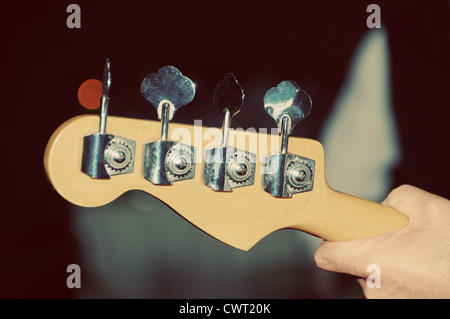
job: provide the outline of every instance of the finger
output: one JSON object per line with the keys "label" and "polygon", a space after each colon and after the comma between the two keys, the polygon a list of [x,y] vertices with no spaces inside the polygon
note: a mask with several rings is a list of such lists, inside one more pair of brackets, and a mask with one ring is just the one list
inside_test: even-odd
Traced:
{"label": "finger", "polygon": [[317,266],[322,269],[334,272],[344,273],[365,278],[367,275],[366,269],[368,264],[365,259],[365,246],[366,239],[359,239],[348,242],[333,242],[323,241],[316,250],[314,257]]}
{"label": "finger", "polygon": [[432,194],[421,189],[410,185],[403,185],[398,187],[391,191],[387,197],[382,203],[383,205],[392,207],[400,212],[404,214],[411,219],[415,219],[424,215],[424,213],[430,210],[428,206],[431,201],[435,200],[440,197],[436,195]]}
{"label": "finger", "polygon": [[410,217],[415,215],[414,212],[411,212],[411,207],[413,210],[416,205],[412,205],[411,201],[416,201],[417,197],[421,195],[416,188],[410,185],[403,185],[394,189],[390,192],[386,198],[382,203],[383,205],[392,207]]}

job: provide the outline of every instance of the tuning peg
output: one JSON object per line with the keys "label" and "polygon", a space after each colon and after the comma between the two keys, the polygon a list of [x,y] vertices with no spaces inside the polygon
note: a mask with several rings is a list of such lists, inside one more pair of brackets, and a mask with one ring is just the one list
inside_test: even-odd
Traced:
{"label": "tuning peg", "polygon": [[107,179],[115,175],[130,173],[134,170],[135,151],[136,145],[135,141],[122,137],[110,134],[106,134],[106,127],[109,103],[109,95],[111,84],[111,69],[110,60],[107,58],[104,68],[103,75],[101,105],[99,128],[99,132],[88,136],[84,136],[83,144],[82,165],[81,170],[85,173],[93,178],[97,178]]}
{"label": "tuning peg", "polygon": [[222,114],[222,141],[220,146],[205,151],[205,160],[203,178],[206,185],[216,191],[232,191],[233,188],[252,185],[254,182],[254,175],[256,163],[256,155],[249,152],[228,146],[228,139],[230,126],[232,117],[239,112],[243,104],[245,95],[240,85],[232,73],[228,73],[222,80],[217,83],[213,96],[213,102],[217,108]]}
{"label": "tuning peg", "polygon": [[141,87],[141,92],[144,98],[155,107],[159,118],[162,122],[161,135],[161,139],[157,141],[146,144],[145,148],[144,177],[153,183],[159,185],[169,185],[176,181],[190,179],[195,176],[195,148],[188,145],[167,140],[168,136],[168,128],[169,122],[173,117],[175,112],[183,106],[191,102],[195,95],[195,85],[189,78],[185,76],[176,68],[172,66],[166,66],[159,69],[156,73],[152,73],[146,76],[142,82]]}
{"label": "tuning peg", "polygon": [[288,139],[294,126],[310,114],[312,107],[311,99],[307,93],[301,90],[295,82],[291,81],[283,81],[276,87],[269,89],[264,96],[264,106],[265,110],[275,121],[281,135],[281,142],[280,153],[269,156],[265,159],[265,169],[263,181],[263,186],[265,191],[277,197],[292,197],[292,194],[299,193],[312,190],[314,177],[315,161],[301,156],[287,153],[288,149]]}
{"label": "tuning peg", "polygon": [[222,146],[228,146],[228,135],[232,117],[237,114],[240,110],[243,104],[245,95],[240,85],[235,77],[233,73],[228,73],[222,80],[218,82],[214,91],[213,96],[213,103],[222,114],[223,118],[222,125]]}
{"label": "tuning peg", "polygon": [[103,73],[102,90],[101,109],[100,118],[100,123],[99,130],[101,134],[105,134],[106,128],[106,123],[108,111],[109,103],[109,95],[111,84],[111,67],[109,58],[107,58],[104,69]]}
{"label": "tuning peg", "polygon": [[301,90],[295,82],[287,80],[282,82],[276,87],[269,89],[264,96],[264,106],[266,113],[270,115],[275,120],[282,137],[282,143],[281,152],[283,153],[287,152],[287,147],[288,137],[292,132],[293,127],[300,121],[309,116],[312,108],[312,104],[311,99],[307,93]]}

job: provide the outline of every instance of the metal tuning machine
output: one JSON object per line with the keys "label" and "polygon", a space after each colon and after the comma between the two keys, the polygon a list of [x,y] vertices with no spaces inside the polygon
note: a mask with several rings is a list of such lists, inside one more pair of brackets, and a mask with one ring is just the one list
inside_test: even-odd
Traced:
{"label": "metal tuning machine", "polygon": [[171,185],[173,182],[195,178],[195,161],[196,151],[194,147],[185,144],[167,140],[168,136],[168,126],[176,111],[193,100],[195,93],[195,86],[193,82],[185,76],[176,68],[172,66],[165,66],[158,70],[158,72],[147,75],[144,79],[141,85],[141,92],[145,99],[155,107],[157,111],[158,117],[162,122],[161,139],[157,141],[145,144],[144,177],[155,185]]}
{"label": "metal tuning machine", "polygon": [[205,159],[203,177],[205,185],[216,191],[230,191],[234,188],[252,185],[254,184],[254,176],[256,164],[256,155],[252,153],[232,147],[228,146],[228,141],[230,125],[232,117],[240,111],[244,100],[244,92],[233,74],[228,73],[217,85],[214,91],[213,102],[222,114],[223,118],[222,127],[222,141],[220,146],[212,149],[205,150],[204,159]]}
{"label": "metal tuning machine", "polygon": [[264,96],[264,104],[265,110],[277,123],[278,129],[281,134],[281,148],[280,153],[274,154],[265,158],[263,185],[264,190],[276,197],[292,197],[293,194],[310,191],[313,189],[315,169],[315,161],[298,155],[288,153],[288,140],[294,126],[297,123],[308,116],[311,112],[312,104],[311,99],[307,93],[301,90],[295,82],[289,81],[283,81],[276,87],[269,89]]}
{"label": "metal tuning machine", "polygon": [[124,174],[133,172],[134,166],[136,143],[132,140],[110,134],[106,134],[106,126],[109,102],[109,95],[111,84],[111,78],[110,61],[107,59],[104,67],[103,78],[99,132],[85,137],[83,141],[83,147],[81,171],[94,178],[99,179],[108,179],[114,175]]}

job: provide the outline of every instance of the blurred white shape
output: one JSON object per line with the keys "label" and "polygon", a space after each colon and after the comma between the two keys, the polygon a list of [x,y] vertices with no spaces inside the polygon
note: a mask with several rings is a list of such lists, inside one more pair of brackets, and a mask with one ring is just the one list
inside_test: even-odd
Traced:
{"label": "blurred white shape", "polygon": [[391,171],[400,158],[400,152],[391,100],[389,52],[386,32],[382,29],[377,29],[367,33],[362,40],[357,50],[349,71],[348,77],[334,106],[320,138],[325,148],[325,170],[328,183],[333,188],[346,193],[371,200],[378,201],[382,200],[391,189]]}

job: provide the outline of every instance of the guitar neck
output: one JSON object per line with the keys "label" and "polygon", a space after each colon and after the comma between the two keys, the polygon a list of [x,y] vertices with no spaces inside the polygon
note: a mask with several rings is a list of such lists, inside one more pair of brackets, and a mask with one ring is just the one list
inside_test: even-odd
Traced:
{"label": "guitar neck", "polygon": [[407,217],[394,209],[381,204],[346,194],[329,188],[327,191],[326,200],[320,201],[312,201],[308,207],[311,214],[316,214],[318,218],[315,218],[308,223],[308,220],[302,216],[300,224],[295,227],[330,241],[345,241],[352,240],[364,237],[371,237],[398,230],[407,225],[409,221]]}

